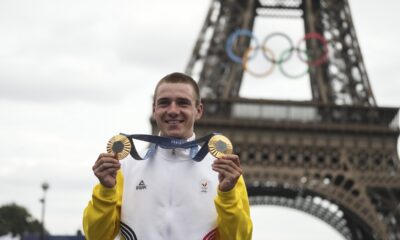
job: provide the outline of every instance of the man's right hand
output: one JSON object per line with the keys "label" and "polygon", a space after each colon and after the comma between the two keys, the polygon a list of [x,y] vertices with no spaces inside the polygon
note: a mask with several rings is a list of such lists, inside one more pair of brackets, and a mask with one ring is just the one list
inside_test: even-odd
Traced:
{"label": "man's right hand", "polygon": [[95,175],[103,186],[110,188],[114,187],[116,184],[116,180],[117,172],[120,168],[121,166],[120,162],[116,159],[114,155],[109,153],[101,153],[98,158],[93,167],[92,168]]}

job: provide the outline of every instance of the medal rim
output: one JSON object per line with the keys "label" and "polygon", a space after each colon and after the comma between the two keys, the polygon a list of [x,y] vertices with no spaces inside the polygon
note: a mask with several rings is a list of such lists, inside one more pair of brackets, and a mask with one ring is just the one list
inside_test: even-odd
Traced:
{"label": "medal rim", "polygon": [[[115,155],[115,157],[117,160],[121,160],[125,158],[129,155],[130,152],[132,147],[130,142],[128,138],[126,136],[119,134],[117,135],[116,135],[111,138],[110,139],[107,144],[107,152]],[[115,153],[112,149],[113,144],[119,141],[122,142],[122,143],[124,146],[121,152]]]}

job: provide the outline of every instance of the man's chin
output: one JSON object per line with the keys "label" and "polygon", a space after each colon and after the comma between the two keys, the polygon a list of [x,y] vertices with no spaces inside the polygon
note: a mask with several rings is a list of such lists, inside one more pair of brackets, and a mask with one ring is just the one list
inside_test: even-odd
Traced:
{"label": "man's chin", "polygon": [[168,137],[180,139],[185,139],[185,137],[181,134],[170,134]]}
{"label": "man's chin", "polygon": [[183,136],[184,134],[178,131],[167,131],[166,135],[167,137],[176,138],[186,138]]}

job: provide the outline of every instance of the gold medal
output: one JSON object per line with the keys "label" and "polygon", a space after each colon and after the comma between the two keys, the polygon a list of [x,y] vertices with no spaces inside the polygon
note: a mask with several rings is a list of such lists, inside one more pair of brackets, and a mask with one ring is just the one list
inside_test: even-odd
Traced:
{"label": "gold medal", "polygon": [[216,158],[220,158],[225,154],[232,154],[233,150],[233,146],[230,140],[226,137],[222,135],[215,135],[209,140],[208,145],[209,152]]}
{"label": "gold medal", "polygon": [[131,145],[129,140],[126,136],[120,135],[115,135],[108,141],[107,148],[107,152],[115,155],[116,159],[121,160],[123,159],[130,153],[131,149]]}

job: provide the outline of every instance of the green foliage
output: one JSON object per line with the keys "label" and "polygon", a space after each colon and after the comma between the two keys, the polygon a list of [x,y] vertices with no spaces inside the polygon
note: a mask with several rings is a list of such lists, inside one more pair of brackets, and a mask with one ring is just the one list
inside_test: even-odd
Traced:
{"label": "green foliage", "polygon": [[39,233],[41,230],[41,225],[39,221],[33,218],[27,209],[14,203],[7,204],[0,207],[0,236],[6,235],[10,232],[14,238],[16,236],[21,236],[25,233]]}

